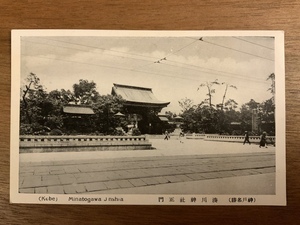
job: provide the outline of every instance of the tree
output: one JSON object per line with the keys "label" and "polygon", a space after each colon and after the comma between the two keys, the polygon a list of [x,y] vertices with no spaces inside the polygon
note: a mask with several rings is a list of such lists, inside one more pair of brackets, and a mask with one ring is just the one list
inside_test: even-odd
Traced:
{"label": "tree", "polygon": [[225,109],[233,110],[237,109],[237,107],[238,103],[234,100],[232,99],[230,99],[226,101],[224,107],[225,105]]}
{"label": "tree", "polygon": [[40,134],[45,133],[45,129],[44,125],[46,110],[52,105],[46,101],[48,94],[44,91],[44,87],[40,84],[40,80],[36,74],[30,73],[25,80],[26,84],[22,88],[21,94],[22,92],[20,103],[20,134]]}
{"label": "tree", "polygon": [[79,84],[74,84],[73,86],[73,90],[75,98],[75,102],[81,104],[85,104],[89,105],[97,101],[98,97],[100,96],[96,89],[96,83],[92,82],[94,81],[89,82],[88,80],[79,79]]}
{"label": "tree", "polygon": [[195,108],[191,108],[184,110],[181,116],[183,119],[183,124],[181,126],[184,132],[191,132],[191,133],[199,131],[197,129],[198,127],[196,123],[197,123],[197,121],[195,117],[196,116],[195,109]]}
{"label": "tree", "polygon": [[216,80],[212,82],[208,82],[200,84],[200,85],[197,90],[198,90],[203,87],[206,87],[208,91],[207,96],[208,94],[208,99],[204,99],[207,100],[209,101],[209,105],[211,109],[212,107],[212,97],[215,92],[215,89],[211,88],[215,85],[220,85],[220,82],[219,84],[218,79],[216,79]]}
{"label": "tree", "polygon": [[222,85],[226,85],[225,88],[225,89],[221,105],[221,109],[222,111],[224,107],[224,103],[226,96],[228,88],[232,88],[237,89],[237,87],[233,85],[223,82]]}
{"label": "tree", "polygon": [[220,131],[219,115],[217,110],[211,107],[198,105],[200,106],[199,107],[196,111],[196,115],[197,113],[199,118],[199,115],[201,115],[200,119],[199,124],[200,125],[198,129],[206,133],[219,133]]}
{"label": "tree", "polygon": [[185,97],[185,98],[178,102],[180,107],[181,107],[181,111],[183,112],[190,109],[190,108],[194,107],[193,102],[192,100]]}
{"label": "tree", "polygon": [[255,111],[259,108],[260,104],[254,100],[252,98],[249,102],[242,105],[240,111],[241,115],[240,113],[241,125],[241,129],[245,131],[252,130],[253,130],[252,123],[253,122],[252,120],[254,111]]}
{"label": "tree", "polygon": [[102,95],[97,98],[97,102],[96,100],[92,105],[93,111],[94,109],[95,114],[92,119],[93,119],[94,123],[93,124],[93,129],[96,131],[100,131],[106,134],[113,134],[115,128],[121,125],[119,120],[115,118],[115,114],[119,112],[123,112],[123,105],[124,101],[121,96],[106,95]]}
{"label": "tree", "polygon": [[247,103],[245,104],[246,108],[251,109],[249,110],[257,109],[260,104],[261,103],[256,102],[256,101],[252,99]]}
{"label": "tree", "polygon": [[165,114],[168,119],[168,120],[172,120],[173,118],[177,116],[176,113],[174,113],[170,111],[166,111]]}
{"label": "tree", "polygon": [[261,103],[259,108],[260,110],[258,114],[260,122],[261,130],[265,131],[269,134],[275,135],[275,106],[272,99],[269,99]]}
{"label": "tree", "polygon": [[186,132],[204,133],[215,133],[219,131],[219,115],[217,110],[207,105],[204,105],[200,103],[196,106],[190,108],[184,111],[181,115],[183,119],[182,129]]}
{"label": "tree", "polygon": [[271,80],[272,84],[271,82],[271,87],[267,90],[270,91],[274,96],[275,94],[275,75],[276,74],[272,73],[268,76],[267,80]]}
{"label": "tree", "polygon": [[66,91],[65,89],[61,89],[60,91],[58,90],[54,90],[49,93],[50,96],[54,99],[55,99],[65,105],[70,103],[73,102],[75,103],[76,101],[75,95],[69,90]]}
{"label": "tree", "polygon": [[[274,106],[275,108],[275,74],[273,73],[269,75],[267,79],[267,80],[271,80],[272,81],[271,86],[271,87],[267,90],[271,92],[273,96],[272,97],[271,99]],[[275,109],[274,111],[274,117],[275,115]]]}
{"label": "tree", "polygon": [[63,113],[63,107],[71,102],[75,102],[75,98],[72,92],[71,91],[67,91],[63,89],[59,90],[54,90],[49,93],[47,98],[44,100],[49,103],[48,104],[48,110],[46,110],[47,114],[45,116],[46,118],[45,125],[51,129],[59,128],[60,129],[65,129],[65,127],[63,127],[63,122],[64,118]]}
{"label": "tree", "polygon": [[22,100],[21,105],[22,109],[20,113],[25,112],[26,120],[27,123],[32,124],[32,117],[35,110],[33,107],[32,102],[33,101],[38,99],[34,99],[44,92],[43,87],[40,83],[40,79],[37,76],[37,75],[31,72],[27,77],[26,79],[27,85],[26,83],[22,91]]}

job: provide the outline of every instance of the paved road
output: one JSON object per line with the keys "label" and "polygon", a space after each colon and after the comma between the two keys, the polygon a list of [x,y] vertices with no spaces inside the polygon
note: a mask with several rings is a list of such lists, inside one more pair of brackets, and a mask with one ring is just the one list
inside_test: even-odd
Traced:
{"label": "paved road", "polygon": [[[275,193],[275,148],[263,149],[259,149],[258,146],[243,146],[239,144],[229,143],[220,144],[186,140],[184,144],[180,145],[175,139],[173,142],[164,142],[161,140],[153,140],[157,149],[150,151],[137,151],[123,152],[103,153],[92,159],[87,157],[87,153],[81,157],[77,154],[68,153],[64,153],[64,160],[56,158],[59,153],[53,155],[46,153],[42,153],[35,155],[29,160],[30,154],[20,156],[20,163],[19,190],[21,193],[62,194],[93,193],[134,193],[152,193],[169,194],[173,190],[168,187],[179,188],[181,184],[185,184],[182,194],[203,194],[200,189],[190,188],[205,182],[206,182],[206,189],[210,189],[209,185],[224,185],[224,180],[232,180],[232,194],[236,194],[234,187],[238,186],[238,182],[243,182],[248,181],[253,183],[256,179],[262,175],[272,175],[259,180],[260,183],[265,181],[262,190],[255,190],[255,194]],[[219,190],[214,188],[215,193]],[[207,183],[208,181],[213,181],[213,183]],[[244,194],[248,193],[246,189]],[[44,159],[38,160],[39,157]],[[66,158],[69,154],[70,158]],[[178,189],[174,192],[178,193]]]}

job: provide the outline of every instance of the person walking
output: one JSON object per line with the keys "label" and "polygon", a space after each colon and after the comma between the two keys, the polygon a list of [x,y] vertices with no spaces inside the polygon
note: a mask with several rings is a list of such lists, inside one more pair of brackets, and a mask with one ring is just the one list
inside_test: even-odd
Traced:
{"label": "person walking", "polygon": [[179,135],[180,144],[181,143],[185,143],[183,141],[184,133],[181,131]]}
{"label": "person walking", "polygon": [[259,146],[260,148],[263,147],[267,148],[266,141],[266,132],[263,132],[261,136],[260,137],[260,142]]}
{"label": "person walking", "polygon": [[169,135],[167,129],[165,132],[165,136],[164,140],[168,140],[169,139]]}
{"label": "person walking", "polygon": [[245,145],[246,142],[250,144],[249,145],[251,144],[249,140],[249,135],[248,131],[245,131],[245,133],[243,145]]}

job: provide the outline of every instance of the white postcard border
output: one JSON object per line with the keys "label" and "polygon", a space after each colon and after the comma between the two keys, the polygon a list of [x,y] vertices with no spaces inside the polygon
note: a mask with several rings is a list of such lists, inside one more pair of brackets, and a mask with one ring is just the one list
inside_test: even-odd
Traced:
{"label": "white postcard border", "polygon": [[[11,127],[10,150],[10,203],[17,203],[40,204],[73,204],[108,205],[112,204],[117,205],[121,204],[130,205],[228,205],[286,205],[286,173],[285,118],[285,75],[284,52],[284,32],[282,31],[215,31],[132,31],[110,30],[12,30],[11,69],[12,73],[11,80]],[[63,195],[53,194],[22,194],[18,193],[19,179],[19,109],[20,83],[20,64],[21,56],[20,52],[21,36],[118,36],[122,37],[127,36],[153,36],[157,37],[172,36],[176,37],[191,36],[275,36],[275,45],[276,105],[276,195],[165,195],[155,195],[149,194],[143,195],[115,194],[117,195],[107,194],[85,194],[75,195],[67,194]],[[230,202],[231,198],[253,199],[253,201],[242,201]],[[190,198],[197,198],[197,202],[191,202]],[[104,201],[109,198],[113,198],[116,201]],[[171,198],[174,198],[175,202],[167,201]],[[180,198],[185,198],[187,201],[181,202]],[[199,201],[207,198],[207,202]],[[217,202],[212,201],[217,197]],[[95,198],[99,198],[96,202]],[[164,200],[158,201],[163,198]]]}

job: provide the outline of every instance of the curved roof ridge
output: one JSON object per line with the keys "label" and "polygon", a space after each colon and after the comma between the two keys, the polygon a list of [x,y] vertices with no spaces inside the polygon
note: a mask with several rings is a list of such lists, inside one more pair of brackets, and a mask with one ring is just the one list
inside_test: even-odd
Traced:
{"label": "curved roof ridge", "polygon": [[112,89],[112,94],[115,95],[120,95],[124,99],[126,103],[124,104],[132,104],[137,106],[140,105],[147,105],[157,107],[165,107],[171,102],[166,102],[158,100],[152,91],[152,88],[137,87],[137,86],[124,85],[116,84],[114,82]]}
{"label": "curved roof ridge", "polygon": [[114,83],[112,84],[116,87],[121,87],[134,89],[147,90],[151,91],[152,93],[152,88],[145,87],[135,86],[130,85],[118,84]]}

